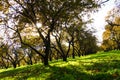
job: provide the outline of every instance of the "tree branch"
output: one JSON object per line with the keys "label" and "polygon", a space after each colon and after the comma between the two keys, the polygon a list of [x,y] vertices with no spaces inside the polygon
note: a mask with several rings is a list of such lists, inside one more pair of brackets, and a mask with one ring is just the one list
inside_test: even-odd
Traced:
{"label": "tree branch", "polygon": [[101,1],[100,5],[105,3],[109,1],[110,0],[107,0],[102,2]]}

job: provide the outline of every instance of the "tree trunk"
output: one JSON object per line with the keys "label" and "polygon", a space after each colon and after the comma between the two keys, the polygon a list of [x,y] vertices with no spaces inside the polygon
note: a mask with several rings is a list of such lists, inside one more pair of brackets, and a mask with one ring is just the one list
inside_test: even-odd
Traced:
{"label": "tree trunk", "polygon": [[18,67],[17,66],[17,64],[13,62],[14,63],[12,63],[14,68]]}
{"label": "tree trunk", "polygon": [[49,65],[48,60],[48,56],[45,56],[44,58],[44,62],[43,62],[45,66]]}
{"label": "tree trunk", "polygon": [[65,56],[63,56],[63,61],[67,62],[65,61],[67,61],[67,57]]}
{"label": "tree trunk", "polygon": [[31,59],[30,60],[30,65],[33,65],[33,63]]}
{"label": "tree trunk", "polygon": [[44,62],[43,62],[45,66],[50,64],[48,62],[49,58],[50,48],[50,33],[49,33],[45,42],[45,51]]}
{"label": "tree trunk", "polygon": [[29,59],[30,65],[33,65],[32,56],[33,55],[29,55],[29,57],[30,61]]}
{"label": "tree trunk", "polygon": [[73,51],[72,56],[72,58],[75,59],[75,55]]}
{"label": "tree trunk", "polygon": [[52,50],[50,50],[49,56],[49,60],[52,61]]}
{"label": "tree trunk", "polygon": [[77,51],[79,58],[81,56],[81,52],[79,48],[78,53]]}
{"label": "tree trunk", "polygon": [[[2,62],[1,66],[7,69],[9,67],[9,63],[7,59],[7,63],[3,60],[3,58],[1,58],[2,60]],[[8,65],[6,64],[8,63]]]}
{"label": "tree trunk", "polygon": [[60,53],[57,52],[56,60],[58,60],[59,56],[58,54]]}
{"label": "tree trunk", "polygon": [[72,53],[72,58],[75,59],[75,54],[74,51],[75,53],[74,42],[72,42],[72,43],[73,50]]}

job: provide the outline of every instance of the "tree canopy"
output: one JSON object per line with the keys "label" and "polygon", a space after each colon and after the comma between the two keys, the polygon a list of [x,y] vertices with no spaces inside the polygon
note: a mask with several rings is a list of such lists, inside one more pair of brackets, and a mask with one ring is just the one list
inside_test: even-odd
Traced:
{"label": "tree canopy", "polygon": [[[86,24],[88,24],[88,22],[83,20],[83,15],[87,15],[91,12],[96,11],[97,9],[100,5],[97,4],[100,3],[96,0],[2,0],[4,1],[0,1],[0,10],[2,10],[0,14],[1,14],[0,24],[4,29],[4,31],[7,37],[8,42],[4,44],[8,45],[6,46],[12,45],[16,52],[18,48],[22,48],[23,50],[22,52],[23,56],[22,58],[26,63],[26,61],[25,57],[28,57],[31,62],[35,60],[35,58],[41,59],[41,61],[45,64],[43,65],[48,65],[49,58],[53,55],[54,55],[58,54],[60,58],[62,57],[64,61],[67,61],[67,57],[70,56],[72,49],[72,53],[73,59],[77,52],[77,54],[84,53],[85,55],[88,53],[96,52],[97,46],[96,42],[96,38],[92,35],[92,32],[86,30]],[[94,42],[94,46],[92,43],[88,46],[88,42],[89,44],[90,42]],[[34,54],[36,56],[31,57],[30,54]],[[26,53],[24,50],[28,50],[29,52],[30,53]],[[95,47],[95,50],[93,50],[93,47]],[[53,52],[55,49],[55,53]],[[16,54],[20,54],[19,52]],[[13,54],[7,53],[11,55]]]}
{"label": "tree canopy", "polygon": [[105,27],[105,32],[103,34],[103,42],[102,47],[105,49],[103,50],[108,50],[106,51],[116,49],[120,50],[120,15],[119,10],[120,12],[119,7],[117,3],[117,7],[113,8],[110,12],[109,10],[108,16],[106,16],[106,20],[107,24]]}

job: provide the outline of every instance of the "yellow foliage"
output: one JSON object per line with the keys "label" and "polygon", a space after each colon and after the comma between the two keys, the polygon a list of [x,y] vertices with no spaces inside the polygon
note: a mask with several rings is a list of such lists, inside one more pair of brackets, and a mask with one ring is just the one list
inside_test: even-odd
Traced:
{"label": "yellow foliage", "polygon": [[106,40],[110,38],[111,32],[108,30],[107,32],[106,30],[103,34],[103,40]]}

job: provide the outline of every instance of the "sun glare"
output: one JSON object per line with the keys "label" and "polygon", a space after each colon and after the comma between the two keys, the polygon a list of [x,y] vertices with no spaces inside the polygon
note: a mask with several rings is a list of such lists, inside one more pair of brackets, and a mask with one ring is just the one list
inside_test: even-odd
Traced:
{"label": "sun glare", "polygon": [[38,28],[42,27],[42,24],[40,23],[38,23],[36,24]]}

